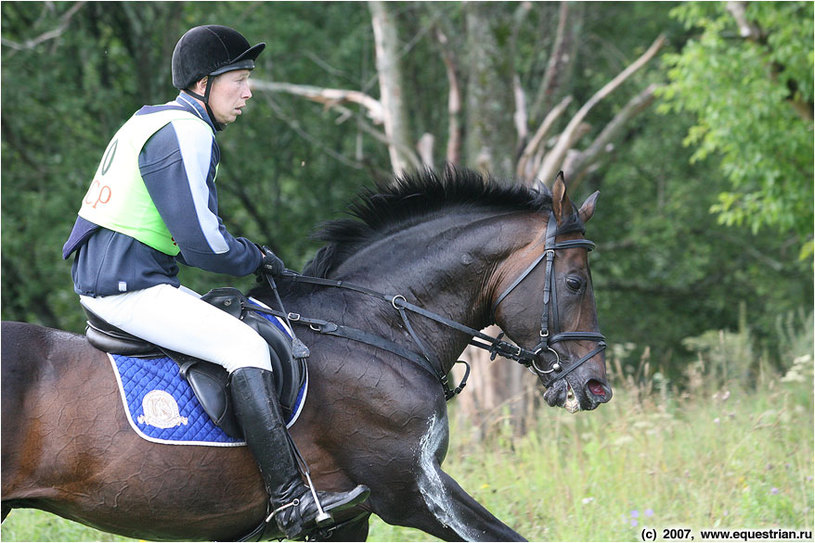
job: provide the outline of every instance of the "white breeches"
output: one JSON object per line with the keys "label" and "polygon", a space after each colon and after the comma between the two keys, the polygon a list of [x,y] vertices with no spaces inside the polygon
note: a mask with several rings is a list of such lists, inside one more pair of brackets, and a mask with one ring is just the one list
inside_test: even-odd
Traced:
{"label": "white breeches", "polygon": [[242,321],[203,301],[191,290],[163,284],[142,290],[102,297],[80,296],[81,303],[94,313],[120,329],[159,346],[221,365],[230,373],[241,367],[255,367],[272,371],[268,346],[264,339]]}

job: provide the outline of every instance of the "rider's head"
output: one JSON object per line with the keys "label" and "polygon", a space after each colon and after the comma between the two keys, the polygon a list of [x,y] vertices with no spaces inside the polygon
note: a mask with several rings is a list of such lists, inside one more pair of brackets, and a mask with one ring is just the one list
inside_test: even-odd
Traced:
{"label": "rider's head", "polygon": [[176,45],[172,57],[172,75],[173,85],[201,101],[205,106],[216,128],[221,129],[227,124],[234,121],[251,95],[248,83],[249,72],[254,68],[256,59],[265,47],[265,43],[260,43],[253,46],[238,32],[226,26],[214,25],[206,25],[192,28],[183,35]]}

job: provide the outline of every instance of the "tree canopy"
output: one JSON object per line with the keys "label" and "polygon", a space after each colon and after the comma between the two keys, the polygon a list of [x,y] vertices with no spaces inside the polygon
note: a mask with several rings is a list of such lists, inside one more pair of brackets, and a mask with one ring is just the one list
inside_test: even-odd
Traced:
{"label": "tree canopy", "polygon": [[[679,373],[690,355],[681,340],[712,329],[737,328],[741,301],[762,348],[774,353],[776,322],[787,313],[812,306],[812,264],[798,259],[803,244],[812,243],[812,4],[804,2],[739,4],[589,3],[430,3],[34,2],[2,2],[2,317],[81,331],[84,323],[61,250],[92,174],[111,135],[140,105],[173,99],[169,62],[174,43],[191,25],[215,23],[236,27],[252,42],[268,42],[255,72],[255,94],[244,117],[217,136],[223,153],[218,182],[221,213],[231,232],[272,246],[290,268],[300,268],[318,247],[307,235],[319,222],[339,216],[359,188],[394,171],[394,147],[411,163],[489,168],[508,181],[529,182],[543,171],[564,169],[576,202],[598,188],[602,193],[588,235],[599,243],[592,262],[601,327],[612,343],[636,345],[631,364],[646,350],[666,369]],[[199,291],[228,284],[247,289],[253,278],[217,277],[185,267],[181,281]],[[387,76],[382,54],[399,64],[399,75]],[[401,127],[384,126],[384,115],[403,115]],[[401,94],[401,105],[382,99],[391,91]]]}
{"label": "tree canopy", "polygon": [[779,233],[793,231],[799,238],[802,257],[812,256],[813,199],[813,4],[809,2],[788,2],[777,4],[758,2],[694,3],[678,6],[672,13],[694,34],[681,51],[665,56],[670,82],[662,91],[666,109],[692,112],[696,120],[683,142],[695,149],[691,160],[701,160],[713,155],[720,159],[721,171],[730,182],[719,194],[713,209],[724,223],[749,226],[755,233],[763,226],[773,227]]}

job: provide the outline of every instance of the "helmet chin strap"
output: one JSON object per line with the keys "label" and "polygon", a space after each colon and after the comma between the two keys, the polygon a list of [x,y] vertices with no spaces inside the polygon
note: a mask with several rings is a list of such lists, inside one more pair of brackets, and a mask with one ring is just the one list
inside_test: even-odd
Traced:
{"label": "helmet chin strap", "polygon": [[225,126],[217,121],[209,105],[209,98],[212,85],[214,80],[214,76],[208,76],[205,92],[203,96],[194,92],[190,89],[185,89],[186,92],[195,98],[202,101],[216,131],[224,130]]}

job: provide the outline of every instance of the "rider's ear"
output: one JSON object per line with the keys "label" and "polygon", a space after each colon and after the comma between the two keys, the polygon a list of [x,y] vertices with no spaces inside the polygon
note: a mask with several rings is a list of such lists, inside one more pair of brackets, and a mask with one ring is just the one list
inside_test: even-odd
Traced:
{"label": "rider's ear", "polygon": [[579,210],[579,216],[583,223],[589,222],[595,211],[596,201],[600,191],[596,191],[588,197],[582,205]]}
{"label": "rider's ear", "polygon": [[564,216],[564,211],[568,214],[573,213],[573,206],[567,194],[563,171],[558,173],[552,189],[553,211],[558,224],[562,224],[563,219],[568,218],[568,215]]}

